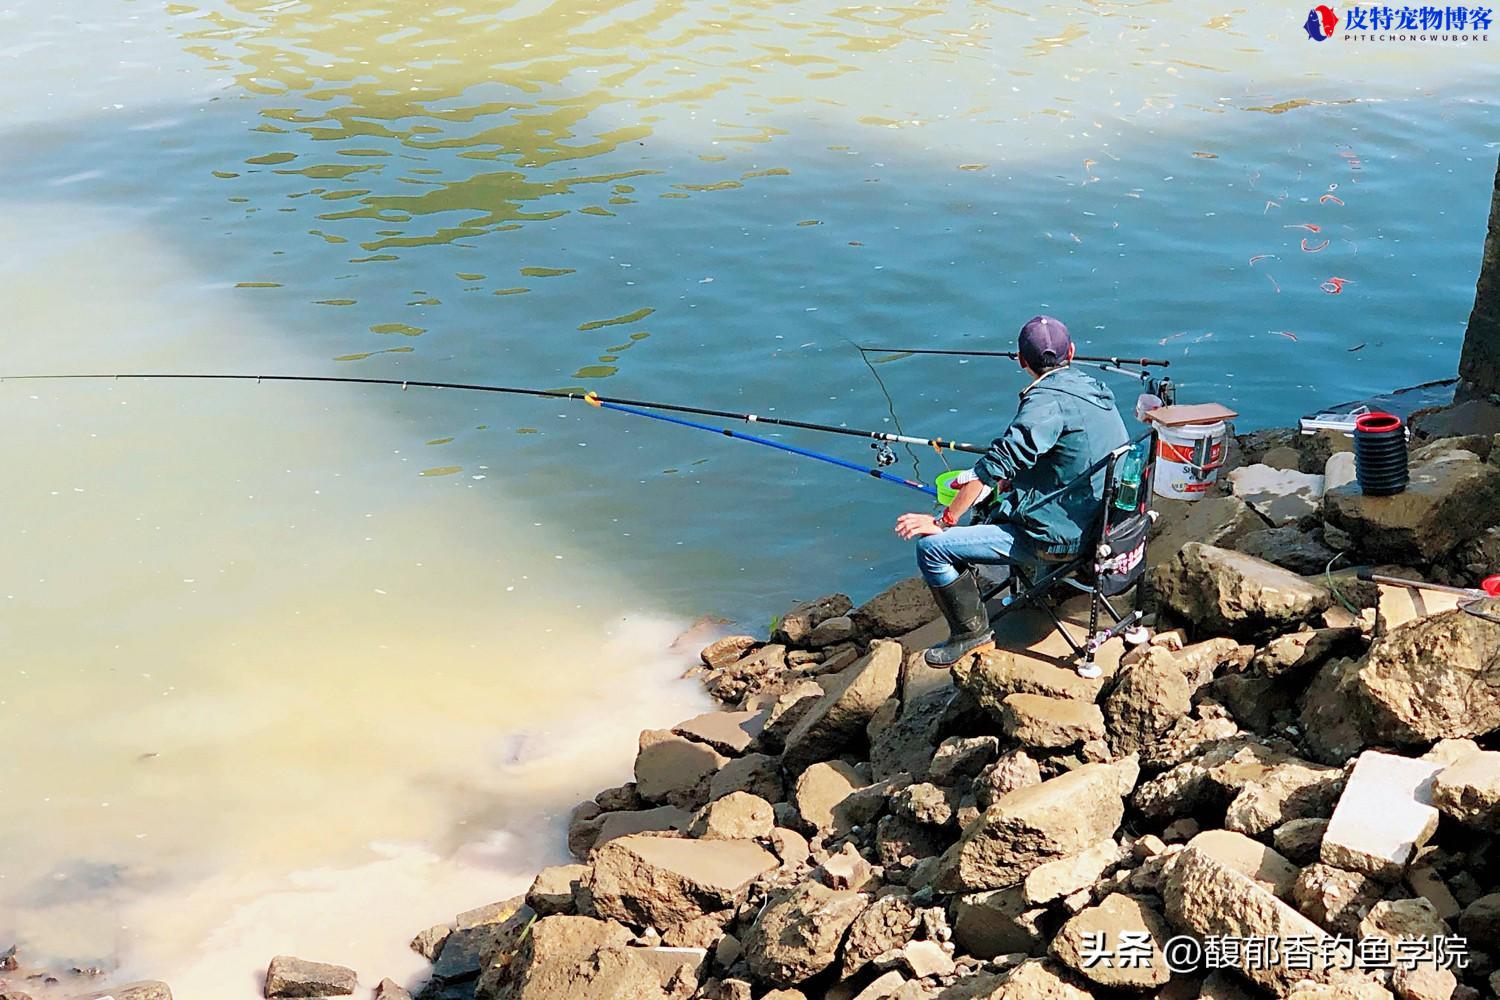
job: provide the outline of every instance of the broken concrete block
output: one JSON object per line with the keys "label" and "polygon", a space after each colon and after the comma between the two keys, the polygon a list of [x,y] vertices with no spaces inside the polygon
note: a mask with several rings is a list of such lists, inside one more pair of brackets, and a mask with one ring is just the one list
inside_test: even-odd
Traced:
{"label": "broken concrete block", "polygon": [[1432,804],[1432,782],[1443,766],[1439,763],[1397,756],[1368,750],[1360,756],[1335,809],[1320,848],[1320,859],[1325,863],[1390,882],[1398,881],[1418,848],[1424,845],[1437,828],[1439,812]]}
{"label": "broken concrete block", "polygon": [[709,778],[729,760],[707,745],[666,731],[649,730],[642,733],[634,770],[638,794],[655,803],[666,803],[686,809],[694,809],[707,801]]}
{"label": "broken concrete block", "polygon": [[1095,906],[1083,910],[1065,923],[1052,942],[1051,951],[1056,958],[1083,978],[1104,988],[1146,989],[1165,985],[1172,976],[1161,950],[1172,934],[1161,914],[1133,897],[1112,893]]}
{"label": "broken concrete block", "polygon": [[1287,899],[1298,874],[1298,868],[1276,851],[1242,834],[1227,830],[1210,830],[1200,833],[1187,843],[1188,847],[1195,848],[1228,867],[1244,875],[1278,898]]}
{"label": "broken concrete block", "polygon": [[705,713],[680,723],[672,729],[674,733],[710,746],[721,754],[732,756],[744,753],[763,729],[770,711],[724,711]]}
{"label": "broken concrete block", "polygon": [[1240,498],[1275,527],[1290,525],[1317,511],[1324,492],[1324,476],[1300,472],[1293,469],[1278,469],[1268,465],[1259,464],[1245,466],[1231,471],[1228,476],[1234,495]]}
{"label": "broken concrete block", "polygon": [[595,850],[593,870],[589,886],[598,915],[638,926],[666,927],[739,904],[754,877],[778,867],[779,859],[751,841],[696,840],[636,835],[614,840]]}
{"label": "broken concrete block", "polygon": [[1465,823],[1493,832],[1500,833],[1500,751],[1477,751],[1461,757],[1438,773],[1434,781],[1432,798],[1434,805],[1444,813]]}
{"label": "broken concrete block", "polygon": [[835,757],[851,743],[864,739],[864,729],[879,708],[897,689],[903,653],[898,642],[876,641],[871,646],[869,654],[839,673],[822,679],[828,686],[827,692],[811,706],[786,736],[782,765],[790,773],[797,773],[814,763]]}
{"label": "broken concrete block", "polygon": [[1250,980],[1277,996],[1287,996],[1305,979],[1315,983],[1361,988],[1374,984],[1369,977],[1340,967],[1354,965],[1350,948],[1330,939],[1322,929],[1246,876],[1195,847],[1185,848],[1169,866],[1163,895],[1168,919],[1179,929],[1200,937],[1274,938],[1284,942],[1294,938],[1311,938],[1311,968],[1290,968],[1288,963],[1258,961],[1247,951],[1233,967]]}
{"label": "broken concrete block", "polygon": [[351,995],[354,991],[357,981],[355,972],[347,968],[326,963],[312,962],[289,956],[278,956],[272,959],[267,972],[264,994],[269,998],[329,997]]}
{"label": "broken concrete block", "polygon": [[1116,834],[1125,810],[1122,799],[1139,770],[1132,757],[1118,765],[1088,764],[1037,785],[1022,788],[1002,797],[963,833],[963,837],[946,852],[939,863],[938,889],[948,892],[1006,887],[1022,880],[1038,864],[1077,854]]}
{"label": "broken concrete block", "polygon": [[1064,749],[1090,740],[1103,739],[1105,735],[1104,715],[1096,704],[1072,699],[1053,698],[1041,695],[1018,693],[1007,696],[1003,701],[1001,712],[1002,727],[1007,734],[1025,746],[1048,749]]}
{"label": "broken concrete block", "polygon": [[809,766],[798,776],[792,799],[803,821],[815,830],[832,832],[840,836],[848,832],[852,824],[841,811],[841,806],[858,790],[871,784],[862,766],[858,768],[842,760],[818,762]]}
{"label": "broken concrete block", "polygon": [[760,978],[786,986],[794,986],[820,973],[833,964],[846,931],[867,904],[867,898],[854,892],[832,890],[817,882],[803,882],[793,888],[773,893],[756,918],[746,937],[745,954],[751,970]]}
{"label": "broken concrete block", "polygon": [[1078,855],[1042,864],[1027,874],[1023,884],[1026,901],[1033,906],[1042,906],[1092,885],[1106,873],[1124,863],[1131,854],[1119,843],[1111,838],[1099,842]]}

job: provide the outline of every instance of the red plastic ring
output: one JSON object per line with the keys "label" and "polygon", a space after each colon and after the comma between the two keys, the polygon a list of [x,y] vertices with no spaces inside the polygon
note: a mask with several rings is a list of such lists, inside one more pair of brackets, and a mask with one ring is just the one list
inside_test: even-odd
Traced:
{"label": "red plastic ring", "polygon": [[1355,430],[1367,433],[1379,433],[1393,431],[1402,427],[1402,420],[1399,416],[1382,412],[1373,412],[1356,417]]}
{"label": "red plastic ring", "polygon": [[1485,593],[1492,597],[1500,597],[1500,574],[1496,574],[1488,577],[1482,581],[1481,586]]}

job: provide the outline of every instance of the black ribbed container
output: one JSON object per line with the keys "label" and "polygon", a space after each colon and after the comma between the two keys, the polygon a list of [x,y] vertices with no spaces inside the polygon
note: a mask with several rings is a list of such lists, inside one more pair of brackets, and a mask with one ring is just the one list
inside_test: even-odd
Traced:
{"label": "black ribbed container", "polygon": [[1401,417],[1384,412],[1374,412],[1359,416],[1355,421],[1354,448],[1356,464],[1356,478],[1364,494],[1374,496],[1392,495],[1404,491],[1409,480],[1405,427]]}

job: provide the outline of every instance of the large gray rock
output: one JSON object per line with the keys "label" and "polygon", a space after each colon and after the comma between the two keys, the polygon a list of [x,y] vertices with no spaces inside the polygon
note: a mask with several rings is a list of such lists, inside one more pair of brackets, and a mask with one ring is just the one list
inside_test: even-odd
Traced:
{"label": "large gray rock", "polygon": [[[590,847],[596,847],[617,838],[645,832],[685,831],[692,819],[692,813],[674,806],[661,806],[648,809],[602,813],[593,821],[598,831]],[[586,860],[588,851],[582,854]]]}
{"label": "large gray rock", "polygon": [[884,780],[898,774],[907,774],[917,781],[924,780],[933,760],[941,735],[941,726],[954,692],[948,691],[931,691],[918,696],[891,724],[884,727],[871,739],[871,775],[877,780]]}
{"label": "large gray rock", "polygon": [[744,753],[763,729],[768,712],[736,711],[719,711],[698,715],[673,727],[673,732],[688,739],[707,744],[720,753],[729,756],[733,756]]}
{"label": "large gray rock", "polygon": [[730,760],[709,779],[709,801],[737,792],[747,792],[773,803],[784,800],[785,790],[778,760],[770,755],[754,753]]}
{"label": "large gray rock", "polygon": [[646,949],[627,948],[632,933],[617,923],[579,916],[550,916],[534,923],[513,954],[498,957],[481,979],[476,995],[483,1000],[667,1000],[658,971],[638,953]]}
{"label": "large gray rock", "polygon": [[860,913],[850,926],[843,946],[840,976],[846,980],[881,955],[901,948],[910,940],[917,925],[917,909],[905,895],[892,894],[877,899]]}
{"label": "large gray rock", "polygon": [[775,823],[774,811],[771,803],[757,796],[744,792],[733,792],[726,796],[712,801],[697,813],[688,831],[691,836],[711,840],[752,840],[770,836]]}
{"label": "large gray rock", "polygon": [[1038,662],[1037,658],[1007,649],[997,649],[960,662],[954,669],[954,677],[959,687],[974,697],[978,704],[998,719],[1002,716],[1005,699],[1015,693],[1076,700],[1087,703],[1095,702],[1102,685],[1102,680],[1081,678],[1074,670]]}
{"label": "large gray rock", "polygon": [[1298,874],[1298,868],[1274,850],[1242,834],[1223,829],[1204,831],[1193,837],[1187,846],[1246,876],[1276,897],[1284,899],[1289,898]]}
{"label": "large gray rock", "polygon": [[1162,915],[1135,898],[1113,892],[1093,907],[1084,909],[1065,923],[1051,945],[1051,954],[1084,979],[1105,988],[1148,989],[1165,985],[1171,977],[1162,949],[1172,934]]}
{"label": "large gray rock", "polygon": [[1041,952],[1045,942],[1043,922],[1046,911],[1028,903],[1021,885],[964,895],[952,901],[953,939],[965,953],[988,959],[1004,954]]}
{"label": "large gray rock", "polygon": [[1435,805],[1444,813],[1465,823],[1500,834],[1500,751],[1477,751],[1463,756],[1442,770],[1435,778],[1432,798]]}
{"label": "large gray rock", "polygon": [[758,748],[769,753],[780,753],[784,746],[786,737],[826,693],[824,685],[813,679],[809,678],[794,683],[778,694],[768,710],[768,715],[757,740]]}
{"label": "large gray rock", "polygon": [[856,892],[832,890],[816,882],[804,882],[791,889],[774,893],[758,915],[746,936],[745,956],[751,970],[757,977],[786,986],[795,986],[829,968],[838,957],[838,950],[846,932],[868,902],[868,898]]}
{"label": "large gray rock", "polygon": [[1192,689],[1187,678],[1170,653],[1163,651],[1155,655],[1149,653],[1123,671],[1104,703],[1104,714],[1112,749],[1120,753],[1131,753],[1145,748],[1191,710]]}
{"label": "large gray rock", "polygon": [[599,916],[641,926],[667,927],[739,904],[755,877],[779,866],[779,859],[753,842],[728,840],[695,840],[642,835],[616,839],[598,848],[593,855],[593,870],[589,886]]}
{"label": "large gray rock", "polygon": [[804,822],[813,830],[827,832],[840,836],[848,832],[854,822],[841,807],[857,790],[871,785],[868,776],[862,769],[841,760],[817,762],[808,767],[798,776],[792,800]]}
{"label": "large gray rock", "polygon": [[1092,740],[1102,739],[1105,735],[1105,719],[1098,706],[1094,703],[1034,694],[1016,693],[1006,697],[1001,707],[1001,724],[1005,733],[1023,746],[1046,749],[1063,749]]}
{"label": "large gray rock", "polygon": [[1196,501],[1183,501],[1153,497],[1153,506],[1159,514],[1148,544],[1148,563],[1154,567],[1170,561],[1188,542],[1199,542],[1222,547],[1238,547],[1238,542],[1251,532],[1265,528],[1265,521],[1242,500],[1231,495],[1204,497]]}
{"label": "large gray rock", "polygon": [[537,914],[544,916],[574,912],[580,882],[588,875],[589,866],[580,864],[550,866],[539,872],[526,894],[525,901]]}
{"label": "large gray rock", "polygon": [[264,994],[267,998],[296,998],[342,996],[351,995],[358,983],[354,970],[332,964],[312,962],[289,956],[278,956],[272,959],[267,972]]}
{"label": "large gray rock", "polygon": [[1500,521],[1500,467],[1483,462],[1476,454],[1456,448],[1430,453],[1426,460],[1410,465],[1410,482],[1403,493],[1380,497],[1364,495],[1356,482],[1328,491],[1323,498],[1323,514],[1326,521],[1347,533],[1362,553],[1375,562],[1428,564]]}
{"label": "large gray rock", "polygon": [[868,638],[901,636],[941,616],[940,612],[928,587],[920,577],[913,577],[896,583],[853,611],[850,616],[860,634]]}
{"label": "large gray rock", "polygon": [[1329,591],[1271,563],[1237,552],[1193,542],[1186,544],[1173,560],[1156,568],[1155,577],[1159,597],[1167,607],[1195,625],[1214,633],[1247,636],[1288,629],[1315,616],[1333,604]]}
{"label": "large gray rock", "polygon": [[[173,1000],[172,992],[166,983],[158,981],[140,981],[86,994],[72,1000]],[[0,1000],[11,996],[17,1000],[25,1000],[28,994],[17,992],[0,992]]]}
{"label": "large gray rock", "polygon": [[709,746],[665,730],[647,730],[642,733],[634,768],[635,779],[638,793],[651,802],[668,804],[693,810],[707,801],[709,781],[713,774],[729,760]]}
{"label": "large gray rock", "polygon": [[1249,532],[1234,545],[1239,551],[1282,567],[1300,575],[1310,575],[1324,571],[1337,553],[1321,540],[1320,536],[1311,534],[1293,524],[1275,528],[1267,528]]}
{"label": "large gray rock", "polygon": [[795,773],[818,761],[828,760],[863,739],[865,727],[877,710],[895,691],[899,680],[902,658],[901,645],[890,641],[878,641],[872,644],[869,654],[841,672],[824,679],[828,686],[827,693],[813,705],[786,737],[782,764],[788,772]]}
{"label": "large gray rock", "polygon": [[847,615],[853,607],[851,599],[842,593],[835,593],[796,606],[783,615],[772,635],[772,641],[790,646],[807,645],[815,629],[830,619]]}
{"label": "large gray rock", "polygon": [[998,800],[965,830],[962,838],[946,852],[940,862],[936,885],[941,891],[952,892],[1002,888],[1020,882],[1036,865],[1080,853],[1115,834],[1125,811],[1122,796],[1130,792],[1139,770],[1133,757],[1116,764],[1089,764],[1039,784],[1014,791]]}
{"label": "large gray rock", "polygon": [[1301,912],[1330,932],[1352,937],[1356,935],[1360,923],[1372,906],[1382,898],[1387,887],[1365,875],[1321,863],[1315,863],[1301,870],[1292,888],[1291,901]]}
{"label": "large gray rock", "polygon": [[1284,962],[1258,962],[1246,951],[1233,966],[1245,977],[1277,996],[1287,996],[1301,980],[1359,989],[1373,985],[1366,976],[1340,968],[1341,964],[1353,965],[1353,957],[1347,948],[1334,942],[1318,926],[1240,872],[1197,849],[1187,847],[1169,866],[1163,895],[1168,919],[1180,930],[1200,937],[1273,938],[1283,942],[1293,938],[1311,938],[1311,968],[1297,969]]}
{"label": "large gray rock", "polygon": [[1294,525],[1303,518],[1317,511],[1324,491],[1324,477],[1319,474],[1304,473],[1293,469],[1278,469],[1261,463],[1232,470],[1228,475],[1234,495],[1240,498],[1275,527]]}
{"label": "large gray rock", "polygon": [[[1500,657],[1500,626],[1456,609],[1408,622],[1376,641],[1352,680],[1362,703],[1354,711],[1369,717],[1373,730],[1367,735],[1404,744],[1425,743],[1440,739],[1481,736],[1500,727],[1500,683],[1494,682]],[[1500,600],[1490,604],[1500,609]]]}

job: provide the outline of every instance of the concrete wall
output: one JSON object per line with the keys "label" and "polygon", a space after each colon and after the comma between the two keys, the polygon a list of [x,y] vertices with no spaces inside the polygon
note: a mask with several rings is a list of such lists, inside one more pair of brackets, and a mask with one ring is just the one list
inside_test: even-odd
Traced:
{"label": "concrete wall", "polygon": [[1477,284],[1475,301],[1466,332],[1459,368],[1460,382],[1458,396],[1459,400],[1485,398],[1500,391],[1500,165],[1497,165],[1496,183],[1493,195],[1480,275]]}

